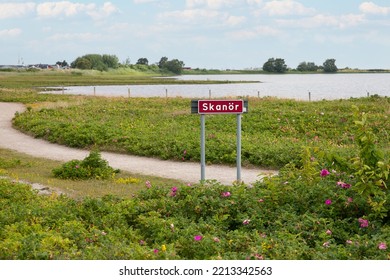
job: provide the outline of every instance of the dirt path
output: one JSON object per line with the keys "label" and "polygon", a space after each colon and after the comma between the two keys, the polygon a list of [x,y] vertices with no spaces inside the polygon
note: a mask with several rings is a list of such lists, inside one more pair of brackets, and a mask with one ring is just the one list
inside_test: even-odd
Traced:
{"label": "dirt path", "polygon": [[[4,103],[0,102],[0,147],[13,150],[37,157],[55,160],[68,161],[72,159],[82,159],[88,155],[90,151],[76,149],[50,143],[40,139],[36,139],[20,132],[12,127],[12,119],[16,112],[22,112],[26,109],[22,104],[12,103]],[[187,162],[177,162],[134,156],[104,152],[102,152],[102,157],[107,160],[112,167],[115,168],[139,174],[150,175],[181,180],[190,183],[197,183],[200,179],[200,164]],[[236,180],[236,168],[217,165],[206,166],[206,179],[215,179],[224,184],[230,184]],[[273,173],[268,171],[259,169],[250,169],[242,168],[242,180],[246,183],[252,183],[260,179],[262,174],[268,174]]]}

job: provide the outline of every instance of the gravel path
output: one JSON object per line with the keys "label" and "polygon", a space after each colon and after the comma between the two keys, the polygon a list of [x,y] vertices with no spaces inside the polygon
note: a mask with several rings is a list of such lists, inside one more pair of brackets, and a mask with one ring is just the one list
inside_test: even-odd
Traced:
{"label": "gravel path", "polygon": [[[12,127],[12,119],[16,112],[23,112],[25,109],[24,105],[16,103],[4,103],[0,102],[0,147],[18,151],[36,157],[64,161],[68,161],[74,159],[84,159],[90,151],[71,148],[51,143],[40,139],[36,139],[20,132]],[[107,160],[112,167],[118,169],[140,174],[156,176],[181,180],[190,183],[197,183],[200,179],[200,164],[187,162],[177,162],[114,153],[102,152],[102,157]],[[236,168],[232,167],[217,165],[211,165],[206,167],[206,179],[215,179],[224,184],[232,184],[236,179]],[[258,169],[252,169],[242,168],[242,180],[246,183],[252,183],[260,179],[265,174],[271,174],[274,172]]]}

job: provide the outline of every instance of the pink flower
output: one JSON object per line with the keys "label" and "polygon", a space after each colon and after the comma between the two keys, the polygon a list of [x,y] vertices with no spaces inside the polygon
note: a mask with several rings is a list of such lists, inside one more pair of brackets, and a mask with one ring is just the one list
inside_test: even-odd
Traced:
{"label": "pink flower", "polygon": [[264,203],[264,199],[259,199],[258,202],[262,203],[263,201]]}
{"label": "pink flower", "polygon": [[150,181],[146,181],[145,184],[145,185],[147,188],[151,188],[151,184]]}
{"label": "pink flower", "polygon": [[358,220],[360,224],[360,227],[363,228],[368,227],[369,223],[369,221],[365,219],[361,218],[358,219]]}
{"label": "pink flower", "polygon": [[155,249],[152,251],[156,254],[160,253],[159,252],[159,250],[157,249]]}
{"label": "pink flower", "polygon": [[244,225],[248,225],[250,222],[250,220],[249,219],[245,219],[243,222]]}
{"label": "pink flower", "polygon": [[332,231],[328,229],[326,232],[327,235],[332,235]]}
{"label": "pink flower", "polygon": [[352,244],[354,243],[350,240],[348,240],[347,239],[346,244]]}
{"label": "pink flower", "polygon": [[387,248],[387,246],[385,242],[380,242],[378,246],[378,249],[381,250],[386,250]]}
{"label": "pink flower", "polygon": [[147,243],[143,240],[140,240],[139,243],[141,246],[146,244]]}
{"label": "pink flower", "polygon": [[222,197],[230,197],[231,195],[231,193],[229,192],[223,192],[222,195]]}
{"label": "pink flower", "polygon": [[330,246],[330,242],[325,242],[324,244],[323,242],[323,247],[328,248]]}
{"label": "pink flower", "polygon": [[337,184],[339,186],[342,188],[347,189],[351,187],[351,185],[347,183],[341,182],[343,181],[338,181]]}
{"label": "pink flower", "polygon": [[220,243],[220,239],[216,237],[215,238],[214,236],[213,241],[218,243],[219,241]]}
{"label": "pink flower", "polygon": [[195,237],[194,235],[194,240],[197,241],[201,241],[203,237],[200,235],[196,235]]}
{"label": "pink flower", "polygon": [[321,170],[321,174],[320,172],[321,177],[325,177],[331,173],[327,170],[325,169]]}
{"label": "pink flower", "polygon": [[332,203],[333,202],[329,199],[328,198],[325,202],[326,205],[331,205]]}

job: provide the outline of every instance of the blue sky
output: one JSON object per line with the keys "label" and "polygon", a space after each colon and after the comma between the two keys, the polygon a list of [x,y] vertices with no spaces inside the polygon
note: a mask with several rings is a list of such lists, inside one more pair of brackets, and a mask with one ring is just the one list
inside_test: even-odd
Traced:
{"label": "blue sky", "polygon": [[191,0],[184,1],[148,0],[129,0],[113,1],[88,0],[60,1],[0,0],[0,64],[14,64],[53,63],[64,60],[70,63],[79,56],[92,53],[117,55],[121,62],[129,58],[132,64],[142,57],[148,58],[149,63],[157,63],[163,55],[169,58],[182,60],[186,66],[196,68],[233,69],[256,68],[261,67],[270,57],[283,58],[289,67],[294,68],[302,61],[313,62],[320,66],[327,58],[334,58],[339,68],[347,67],[364,69],[381,68],[390,69],[390,0],[361,1],[355,0]]}

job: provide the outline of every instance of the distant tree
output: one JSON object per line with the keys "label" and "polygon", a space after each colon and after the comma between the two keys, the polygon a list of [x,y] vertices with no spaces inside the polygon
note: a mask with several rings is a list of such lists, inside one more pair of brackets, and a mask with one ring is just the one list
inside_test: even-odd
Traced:
{"label": "distant tree", "polygon": [[114,69],[118,68],[119,62],[119,60],[117,56],[115,55],[109,55],[105,54],[102,56],[102,60],[105,65],[109,68],[113,68]]}
{"label": "distant tree", "polygon": [[267,72],[282,73],[286,72],[287,70],[287,66],[285,63],[284,59],[278,58],[269,58],[268,61],[263,64],[263,70]]}
{"label": "distant tree", "polygon": [[158,66],[161,70],[162,69],[166,66],[167,61],[168,63],[168,58],[164,56],[164,57],[161,58],[158,64]]}
{"label": "distant tree", "polygon": [[297,70],[303,72],[312,71],[316,71],[318,70],[318,66],[313,62],[302,62],[298,65]]}
{"label": "distant tree", "polygon": [[90,69],[92,69],[92,63],[86,58],[81,57],[79,58],[78,58],[71,64],[72,68],[76,68],[85,70]]}
{"label": "distant tree", "polygon": [[338,71],[338,69],[335,63],[336,60],[334,59],[327,59],[323,64],[323,71],[327,73],[333,73]]}
{"label": "distant tree", "polygon": [[149,63],[147,58],[139,58],[136,64],[143,65],[148,65],[148,63]]}
{"label": "distant tree", "polygon": [[66,67],[70,65],[64,60],[63,62],[59,61],[56,62],[56,65],[59,65],[61,67]]}
{"label": "distant tree", "polygon": [[182,70],[185,64],[181,61],[177,59],[173,59],[166,62],[164,68],[171,72],[175,73],[176,74],[181,74],[182,72]]}

